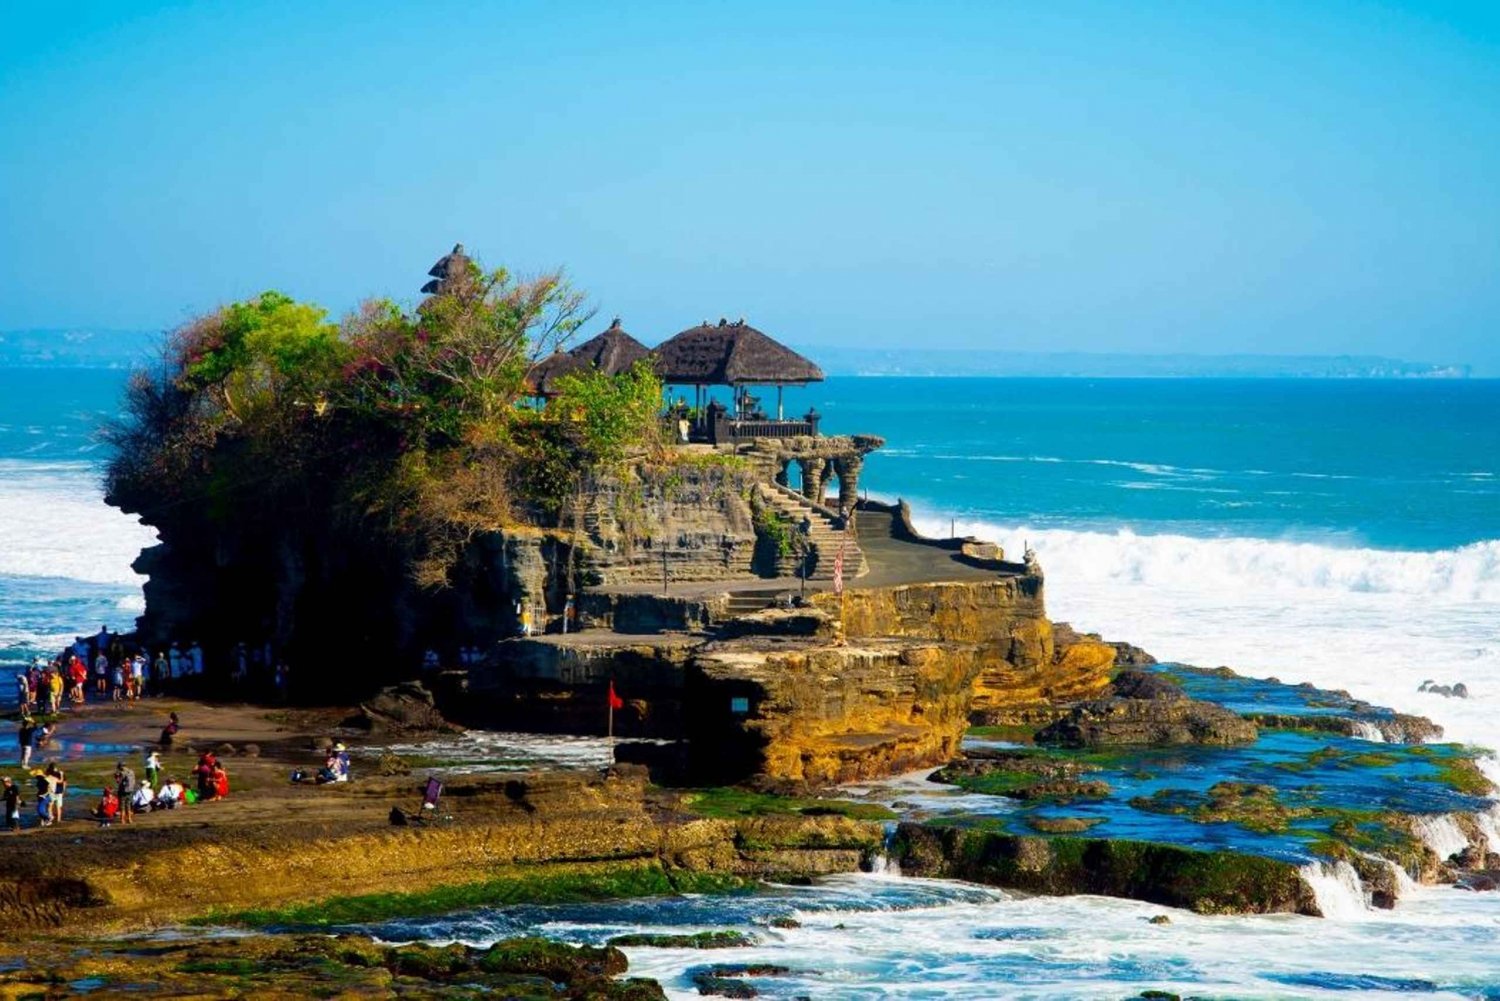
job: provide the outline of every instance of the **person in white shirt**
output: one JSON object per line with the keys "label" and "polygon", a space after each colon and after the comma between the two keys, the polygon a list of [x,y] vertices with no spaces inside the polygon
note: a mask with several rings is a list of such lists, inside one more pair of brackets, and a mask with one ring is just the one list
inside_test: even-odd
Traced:
{"label": "person in white shirt", "polygon": [[143,813],[148,812],[153,808],[154,796],[149,784],[141,784],[131,798],[132,809],[136,812]]}
{"label": "person in white shirt", "polygon": [[184,787],[173,779],[169,777],[157,794],[154,804],[154,809],[176,809],[182,801],[184,793]]}

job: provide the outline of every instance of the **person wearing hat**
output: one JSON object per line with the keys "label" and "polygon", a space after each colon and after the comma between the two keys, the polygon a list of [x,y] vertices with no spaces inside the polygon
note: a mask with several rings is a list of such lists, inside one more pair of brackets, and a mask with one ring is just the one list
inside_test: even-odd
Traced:
{"label": "person wearing hat", "polygon": [[336,743],[334,749],[337,756],[335,770],[336,782],[349,782],[351,765],[350,756],[344,744]]}
{"label": "person wearing hat", "polygon": [[10,831],[20,833],[20,811],[22,803],[19,787],[13,783],[9,775],[0,780],[0,795],[3,795],[3,805],[6,826]]}

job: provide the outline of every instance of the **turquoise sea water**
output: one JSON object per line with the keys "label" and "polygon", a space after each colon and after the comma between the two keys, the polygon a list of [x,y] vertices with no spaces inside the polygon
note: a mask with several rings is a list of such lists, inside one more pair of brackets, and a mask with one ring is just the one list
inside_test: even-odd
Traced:
{"label": "turquoise sea water", "polygon": [[[1433,717],[1457,740],[1500,747],[1500,383],[837,378],[787,395],[789,412],[816,405],[830,432],[880,433],[888,444],[869,459],[861,484],[875,496],[907,498],[930,534],[976,534],[1041,555],[1051,615],[1143,645],[1160,657],[1351,690],[1358,698]],[[707,962],[767,961],[792,967],[788,977],[755,980],[764,997],[1125,998],[1150,988],[1211,997],[1500,998],[1500,895],[1419,891],[1393,914],[1365,910],[1358,887],[1329,872],[1316,883],[1335,918],[1213,918],[1174,913],[1169,927],[1146,923],[1159,907],[1093,898],[1029,899],[964,885],[860,876],[749,897],[477,912],[382,928],[392,938],[488,940],[526,928],[583,942],[635,928],[751,927],[760,944],[725,955],[633,948],[632,969],[664,980],[673,997],[692,997],[691,970]],[[96,421],[115,407],[124,372],[0,370],[0,661],[12,660],[103,623],[126,628],[141,606],[140,582],[128,564],[154,534],[100,501]],[[1466,683],[1473,698],[1459,701],[1417,691],[1427,679]],[[765,928],[766,916],[797,916],[801,929]],[[1440,846],[1452,830],[1438,818],[1427,836]],[[898,794],[932,787],[917,775]]]}

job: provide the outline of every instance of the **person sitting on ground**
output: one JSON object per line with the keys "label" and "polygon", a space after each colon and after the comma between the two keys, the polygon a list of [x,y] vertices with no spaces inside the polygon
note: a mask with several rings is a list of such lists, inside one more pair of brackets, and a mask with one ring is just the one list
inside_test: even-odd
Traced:
{"label": "person sitting on ground", "polygon": [[169,721],[163,728],[159,737],[158,743],[164,748],[171,748],[176,734],[180,731],[180,726],[177,712],[171,712],[169,715]]}
{"label": "person sitting on ground", "polygon": [[100,822],[100,826],[110,826],[118,815],[120,807],[119,800],[113,789],[106,787],[102,790],[101,798],[98,806],[91,811],[91,815]]}
{"label": "person sitting on ground", "polygon": [[336,743],[334,747],[335,757],[335,780],[339,782],[348,782],[351,774],[351,762],[349,753],[343,743]]}
{"label": "person sitting on ground", "polygon": [[184,803],[186,788],[169,775],[157,795],[154,804],[154,809],[175,809]]}
{"label": "person sitting on ground", "polygon": [[317,784],[333,783],[338,781],[338,760],[336,752],[330,751],[326,757],[324,764],[319,770],[316,777]]}
{"label": "person sitting on ground", "polygon": [[137,788],[130,801],[130,807],[134,813],[146,813],[151,811],[154,807],[155,798],[149,785],[142,784]]}

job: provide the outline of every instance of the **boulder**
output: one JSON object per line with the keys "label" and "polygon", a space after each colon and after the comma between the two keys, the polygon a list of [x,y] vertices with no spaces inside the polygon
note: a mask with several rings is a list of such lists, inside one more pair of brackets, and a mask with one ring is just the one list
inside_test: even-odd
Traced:
{"label": "boulder", "polygon": [[1191,744],[1232,745],[1256,741],[1258,730],[1254,723],[1219,705],[1185,698],[1159,698],[1143,699],[1114,697],[1079,703],[1060,719],[1037,732],[1036,742],[1074,747],[1135,746]]}
{"label": "boulder", "polygon": [[451,733],[462,732],[463,728],[449,722],[436,709],[433,694],[418,681],[409,681],[383,689],[368,701],[361,703],[355,715],[345,721],[345,725],[374,733]]}

